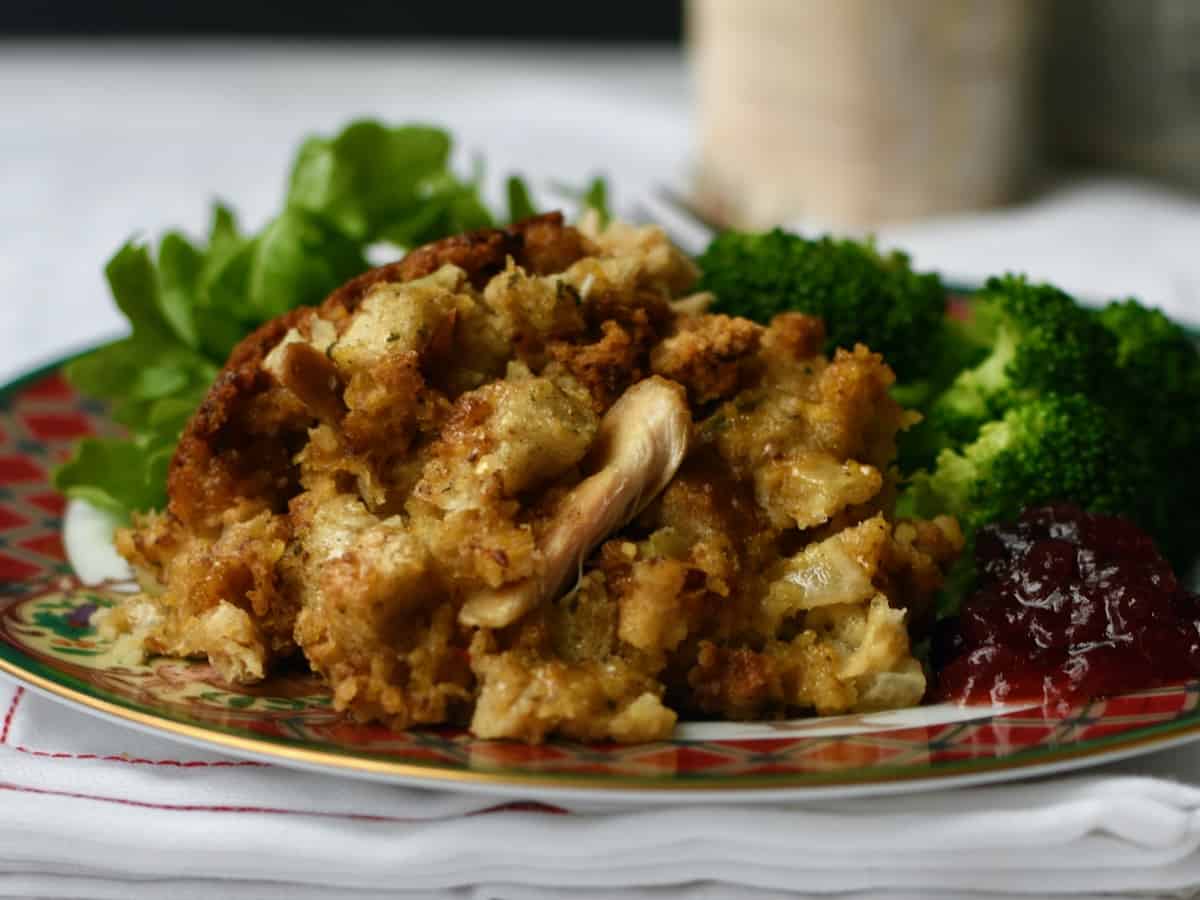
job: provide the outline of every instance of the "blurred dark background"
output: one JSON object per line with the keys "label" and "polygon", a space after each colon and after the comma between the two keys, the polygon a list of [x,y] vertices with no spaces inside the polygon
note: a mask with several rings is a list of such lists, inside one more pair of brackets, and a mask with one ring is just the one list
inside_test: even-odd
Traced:
{"label": "blurred dark background", "polygon": [[400,3],[389,0],[261,2],[234,0],[176,3],[159,0],[118,0],[111,2],[84,0],[48,0],[34,3],[0,2],[0,36],[145,36],[264,35],[307,38],[400,38],[511,39],[595,42],[678,42],[681,36],[682,0],[610,0],[601,5],[502,2],[484,3]]}

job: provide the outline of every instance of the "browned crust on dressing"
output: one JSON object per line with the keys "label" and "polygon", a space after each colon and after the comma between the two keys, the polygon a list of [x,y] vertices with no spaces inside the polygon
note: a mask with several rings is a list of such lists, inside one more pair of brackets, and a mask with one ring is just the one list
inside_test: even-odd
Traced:
{"label": "browned crust on dressing", "polygon": [[282,510],[295,485],[277,473],[290,470],[290,457],[311,423],[307,411],[284,391],[277,388],[261,364],[292,327],[305,331],[315,313],[341,327],[373,286],[381,283],[416,280],[450,263],[464,269],[475,284],[482,284],[505,266],[508,256],[538,275],[561,271],[585,254],[584,238],[575,228],[565,225],[561,212],[552,212],[500,229],[486,229],[450,237],[413,249],[400,261],[372,269],[348,281],[328,296],[318,308],[300,307],[263,325],[238,343],[198,410],[186,426],[171,463],[168,480],[170,514],[186,524],[206,530],[214,527],[223,511],[236,506]]}

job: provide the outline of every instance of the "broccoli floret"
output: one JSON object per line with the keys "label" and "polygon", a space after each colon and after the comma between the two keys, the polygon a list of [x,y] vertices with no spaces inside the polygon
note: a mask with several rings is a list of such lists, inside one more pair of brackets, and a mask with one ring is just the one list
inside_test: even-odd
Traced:
{"label": "broccoli floret", "polygon": [[930,340],[941,333],[947,303],[944,289],[937,275],[913,273],[908,257],[900,253],[880,254],[871,244],[827,237],[811,240],[777,229],[765,233],[725,232],[713,240],[698,260],[702,273],[699,288],[716,294],[715,310],[765,323],[780,312],[799,311],[823,318],[828,336],[826,351],[862,343],[884,356],[902,382],[920,379],[931,371],[936,357],[929,352]]}
{"label": "broccoli floret", "polygon": [[910,515],[956,514],[968,535],[987,522],[1017,517],[1023,508],[1054,500],[1067,500],[1091,510],[1128,516],[1153,535],[1160,549],[1181,570],[1197,556],[1200,527],[1200,481],[1189,474],[1200,453],[1200,420],[1192,411],[1200,410],[1200,354],[1192,337],[1162,314],[1131,301],[1113,304],[1099,312],[1081,307],[1059,290],[1010,277],[988,281],[968,331],[970,341],[992,341],[992,351],[982,363],[958,376],[944,393],[930,402],[928,419],[900,440],[902,469],[913,474],[900,506]]}
{"label": "broccoli floret", "polygon": [[1200,357],[1196,342],[1187,332],[1160,312],[1129,300],[1111,304],[1095,314],[1098,322],[1115,337],[1118,381],[1109,387],[1112,404],[1119,407],[1143,455],[1151,460],[1159,474],[1159,487],[1142,498],[1142,518],[1156,538],[1162,551],[1179,568],[1193,560],[1200,548],[1200,481],[1192,472],[1200,453]]}
{"label": "broccoli floret", "polygon": [[974,439],[983,423],[1046,393],[1090,393],[1114,378],[1115,340],[1089,311],[1079,306],[1069,295],[1047,284],[1032,284],[1019,276],[990,279],[977,299],[967,333],[969,344],[988,346],[991,351],[976,365],[961,372],[929,406],[922,444],[932,447],[960,444]]}
{"label": "broccoli floret", "polygon": [[942,331],[931,340],[929,351],[933,360],[928,375],[917,381],[894,384],[891,393],[895,400],[907,409],[920,411],[925,418],[921,423],[900,433],[897,439],[898,452],[897,464],[901,472],[909,473],[932,465],[941,449],[952,439],[937,417],[930,419],[931,407],[947,388],[963,372],[979,364],[991,349],[982,342],[971,322],[948,318]]}
{"label": "broccoli floret", "polygon": [[929,356],[928,370],[921,379],[894,385],[892,396],[906,408],[925,411],[936,397],[940,395],[963,371],[980,363],[989,351],[988,346],[979,340],[968,322],[948,317],[940,330],[930,337],[926,350]]}
{"label": "broccoli floret", "polygon": [[912,478],[898,505],[900,515],[929,516],[946,513],[956,516],[969,536],[987,522],[1017,517],[1024,508],[1058,500],[1069,500],[1091,511],[1129,514],[1154,480],[1154,474],[1136,450],[1124,421],[1087,396],[1048,394],[1009,410],[1002,418],[983,425],[976,440],[959,450],[943,449],[932,472],[920,472]]}
{"label": "broccoli floret", "polygon": [[1170,426],[1182,426],[1182,438],[1190,444],[1194,442],[1198,426],[1195,417],[1178,415],[1181,408],[1197,409],[1200,398],[1200,352],[1195,341],[1184,329],[1157,310],[1143,306],[1133,299],[1110,304],[1096,314],[1097,321],[1115,338],[1115,358],[1125,392],[1134,407],[1155,418],[1163,411],[1172,411],[1171,421],[1156,423],[1173,430]]}

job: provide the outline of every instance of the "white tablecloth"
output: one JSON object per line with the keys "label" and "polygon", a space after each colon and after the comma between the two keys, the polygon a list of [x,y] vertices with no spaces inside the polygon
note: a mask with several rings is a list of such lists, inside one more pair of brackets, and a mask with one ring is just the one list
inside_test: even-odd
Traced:
{"label": "white tablecloth", "polygon": [[[0,44],[0,362],[0,383],[24,369],[122,329],[104,289],[100,265],[125,238],[135,233],[154,235],[169,225],[201,230],[214,196],[231,199],[251,227],[274,210],[283,190],[283,169],[302,133],[333,130],[356,115],[439,122],[453,129],[464,152],[482,152],[494,174],[513,170],[575,182],[601,170],[611,174],[619,203],[630,203],[657,184],[686,182],[690,149],[689,92],[682,55],[669,52],[407,47],[382,45],[303,48],[261,44],[186,46]],[[1200,204],[1158,188],[1104,178],[1062,188],[1029,207],[948,221],[885,229],[880,239],[912,249],[918,264],[972,280],[999,269],[1020,269],[1095,298],[1134,292],[1181,315],[1200,316]],[[48,792],[61,776],[67,793],[146,791],[148,797],[190,796],[172,766],[144,766],[86,758],[86,747],[108,747],[114,730],[67,711],[41,717],[47,727],[35,730],[37,704],[29,699],[28,717],[0,738],[0,782],[20,777]],[[45,869],[57,830],[34,831],[24,856],[0,855],[10,894],[22,890],[121,896],[129,886],[83,868]],[[1160,840],[1163,854],[1188,867],[1200,834],[1192,793],[1180,793],[1176,804],[1145,805],[1148,832],[1133,839]],[[1174,776],[1200,784],[1200,752],[1178,751],[1123,765],[1122,772]],[[58,768],[36,765],[49,757],[12,749],[19,739],[27,750],[75,754]],[[162,885],[179,896],[203,896],[207,889],[185,880]],[[302,781],[289,780],[283,804],[303,805]],[[64,798],[44,792],[41,807],[22,794],[31,816]],[[367,809],[385,800],[357,784],[346,797],[362,795]],[[117,770],[138,776],[116,784],[93,783]],[[1037,882],[1026,875],[1007,884],[1037,895]],[[1164,889],[1196,881],[1183,875],[1156,881]],[[192,782],[227,770],[196,765]],[[1097,815],[1112,812],[1103,799],[1089,798]],[[152,744],[148,752],[167,759],[172,750]],[[710,895],[699,886],[689,896]]]}

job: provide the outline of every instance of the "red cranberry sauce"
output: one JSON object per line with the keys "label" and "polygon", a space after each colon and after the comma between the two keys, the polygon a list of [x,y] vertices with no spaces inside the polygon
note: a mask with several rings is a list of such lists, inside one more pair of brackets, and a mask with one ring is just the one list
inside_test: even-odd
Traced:
{"label": "red cranberry sauce", "polygon": [[943,620],[934,636],[933,656],[941,698],[968,702],[1039,702],[1062,710],[1074,699],[1104,696],[1200,676],[1200,597],[1183,589],[1149,537],[1125,518],[1088,513],[1067,504],[1026,510],[1018,521],[981,528],[976,540],[978,590],[965,601],[958,618]]}

